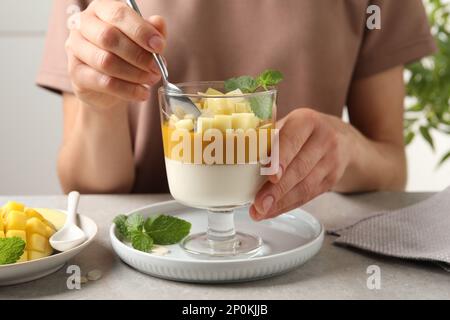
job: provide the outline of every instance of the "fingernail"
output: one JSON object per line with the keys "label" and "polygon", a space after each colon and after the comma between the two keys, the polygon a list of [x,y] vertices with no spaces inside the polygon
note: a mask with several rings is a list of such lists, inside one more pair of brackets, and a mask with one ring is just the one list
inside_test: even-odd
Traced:
{"label": "fingernail", "polygon": [[283,168],[280,166],[278,171],[276,175],[278,181],[279,180],[280,180],[283,174]]}
{"label": "fingernail", "polygon": [[150,48],[156,51],[160,51],[163,49],[164,43],[163,39],[159,36],[154,36],[149,40],[149,44]]}
{"label": "fingernail", "polygon": [[273,205],[274,201],[274,197],[272,196],[268,196],[264,198],[262,203],[263,209],[263,211],[266,215],[269,212]]}

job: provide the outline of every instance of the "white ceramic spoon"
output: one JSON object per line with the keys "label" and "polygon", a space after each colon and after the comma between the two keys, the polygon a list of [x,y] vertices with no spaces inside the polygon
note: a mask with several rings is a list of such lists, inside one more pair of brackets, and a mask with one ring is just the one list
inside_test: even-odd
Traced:
{"label": "white ceramic spoon", "polygon": [[50,244],[54,249],[62,252],[67,251],[83,243],[86,239],[86,235],[77,225],[77,211],[80,195],[78,192],[71,192],[68,196],[68,204],[67,215],[65,224],[62,229],[55,233],[50,239]]}

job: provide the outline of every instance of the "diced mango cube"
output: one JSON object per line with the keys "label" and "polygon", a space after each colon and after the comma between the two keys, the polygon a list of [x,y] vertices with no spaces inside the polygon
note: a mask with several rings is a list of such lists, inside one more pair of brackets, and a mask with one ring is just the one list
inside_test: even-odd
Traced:
{"label": "diced mango cube", "polygon": [[4,208],[7,213],[11,211],[21,211],[23,212],[25,207],[22,203],[11,201],[9,201],[4,207]]}
{"label": "diced mango cube", "polygon": [[207,98],[206,101],[207,101],[208,111],[215,115],[221,115],[226,114],[228,106],[227,102],[225,98]]}
{"label": "diced mango cube", "polygon": [[23,230],[8,230],[6,233],[6,238],[11,238],[16,237],[20,238],[24,241],[26,242],[26,232]]}
{"label": "diced mango cube", "polygon": [[33,250],[29,250],[28,253],[28,260],[30,261],[44,258],[48,256],[48,254],[44,252],[35,251]]}
{"label": "diced mango cube", "polygon": [[208,88],[206,92],[205,91],[204,95],[211,96],[219,96],[224,95],[223,93],[218,90],[217,90],[213,88]]}
{"label": "diced mango cube", "polygon": [[235,106],[236,113],[249,113],[251,112],[251,108],[249,104],[250,103],[244,102],[238,102],[240,103],[236,103]]}
{"label": "diced mango cube", "polygon": [[47,238],[39,234],[35,233],[33,234],[28,234],[27,237],[27,244],[26,242],[27,247],[25,247],[29,250],[33,250],[41,252],[45,252],[48,240]]}
{"label": "diced mango cube", "polygon": [[179,120],[175,125],[176,129],[182,129],[186,130],[191,131],[194,129],[194,124],[192,119],[181,119],[183,120]]}
{"label": "diced mango cube", "polygon": [[218,129],[224,133],[225,133],[227,129],[232,129],[232,117],[229,115],[215,115],[214,120],[214,128]]}
{"label": "diced mango cube", "polygon": [[55,229],[47,225],[45,228],[46,230],[46,237],[50,238],[56,231]]}
{"label": "diced mango cube", "polygon": [[25,230],[26,226],[27,219],[27,215],[23,212],[19,211],[10,211],[8,214],[7,218],[6,229],[9,230]]}
{"label": "diced mango cube", "polygon": [[197,132],[202,133],[209,129],[215,128],[214,127],[214,118],[203,117],[199,117],[197,120]]}
{"label": "diced mango cube", "polygon": [[25,250],[21,257],[20,257],[18,261],[15,262],[17,263],[24,262],[28,261],[28,254],[27,250]]}
{"label": "diced mango cube", "polygon": [[232,115],[232,123],[233,129],[244,129],[242,130],[255,129],[257,126],[257,117],[252,113],[236,113]]}
{"label": "diced mango cube", "polygon": [[29,218],[35,217],[44,222],[46,219],[39,213],[35,210],[31,208],[26,208],[24,211],[28,219]]}
{"label": "diced mango cube", "polygon": [[47,241],[44,253],[48,256],[49,256],[53,253],[53,249],[50,244],[49,241]]}
{"label": "diced mango cube", "polygon": [[47,235],[46,224],[34,217],[29,219],[28,219],[26,223],[26,229],[27,233],[32,234],[37,233],[41,235],[46,236]]}

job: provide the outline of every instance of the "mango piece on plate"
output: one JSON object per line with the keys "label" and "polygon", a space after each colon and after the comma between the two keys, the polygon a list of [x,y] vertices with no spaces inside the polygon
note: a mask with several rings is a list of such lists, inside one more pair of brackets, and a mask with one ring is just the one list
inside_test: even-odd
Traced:
{"label": "mango piece on plate", "polygon": [[24,241],[26,242],[26,232],[23,230],[8,230],[6,233],[6,238],[11,238],[16,237],[20,238]]}
{"label": "mango piece on plate", "polygon": [[13,201],[9,201],[4,207],[4,211],[5,209],[6,213],[9,213],[11,211],[19,211],[23,212],[25,207],[22,203],[17,202]]}
{"label": "mango piece on plate", "polygon": [[50,255],[44,252],[42,252],[31,250],[29,250],[28,253],[28,260],[30,261],[44,258],[48,256]]}
{"label": "mango piece on plate", "polygon": [[32,250],[41,252],[45,252],[48,240],[47,238],[39,234],[35,233],[27,235],[27,239],[26,248],[28,250]]}
{"label": "mango piece on plate", "polygon": [[26,224],[26,229],[27,233],[33,234],[35,233],[39,234],[43,236],[46,236],[47,234],[46,226],[43,222],[38,219],[33,217],[33,218],[28,219],[27,223]]}
{"label": "mango piece on plate", "polygon": [[27,218],[30,218],[35,217],[42,221],[44,221],[45,220],[43,216],[35,210],[31,208],[25,208],[25,210],[24,211],[27,216]]}
{"label": "mango piece on plate", "polygon": [[47,225],[45,228],[46,230],[46,237],[49,238],[57,231],[55,229]]}
{"label": "mango piece on plate", "polygon": [[16,263],[24,262],[28,261],[28,254],[27,250],[25,250],[21,257],[19,259]]}
{"label": "mango piece on plate", "polygon": [[25,230],[27,220],[27,216],[24,212],[18,211],[11,211],[8,213],[6,225],[7,230]]}

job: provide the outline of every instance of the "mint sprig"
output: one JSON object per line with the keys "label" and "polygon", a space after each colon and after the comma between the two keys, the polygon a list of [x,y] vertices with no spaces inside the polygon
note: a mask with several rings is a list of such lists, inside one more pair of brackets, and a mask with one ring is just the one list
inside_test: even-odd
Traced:
{"label": "mint sprig", "polygon": [[[262,88],[266,91],[272,86],[278,85],[283,79],[283,75],[280,71],[268,69],[261,73],[256,79],[250,76],[243,76],[226,80],[224,85],[227,92],[230,92],[239,89],[244,93],[253,93]],[[249,98],[252,110],[260,119],[265,120],[270,119],[272,116],[273,101],[272,96],[261,95]]]}
{"label": "mint sprig", "polygon": [[181,219],[171,216],[160,215],[154,219],[147,219],[145,226],[145,231],[152,237],[156,244],[163,245],[169,245],[174,244],[180,242],[183,238],[189,234],[191,227],[190,223]]}
{"label": "mint sprig", "polygon": [[10,238],[0,238],[0,265],[12,264],[17,262],[23,254],[25,249],[25,242],[21,238],[15,237]]}
{"label": "mint sprig", "polygon": [[171,245],[179,242],[190,233],[191,225],[190,223],[184,220],[171,216],[164,215],[152,216],[146,219],[140,214],[134,214],[129,216],[121,215],[117,216],[114,220],[119,235],[122,240],[130,242],[134,249],[145,252],[150,252],[154,245]]}
{"label": "mint sprig", "polygon": [[270,69],[265,71],[259,76],[257,80],[258,84],[264,88],[266,90],[268,90],[268,87],[278,85],[283,79],[283,75],[280,71],[274,70],[270,70]]}

